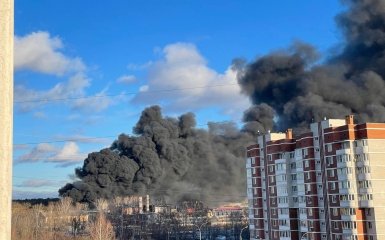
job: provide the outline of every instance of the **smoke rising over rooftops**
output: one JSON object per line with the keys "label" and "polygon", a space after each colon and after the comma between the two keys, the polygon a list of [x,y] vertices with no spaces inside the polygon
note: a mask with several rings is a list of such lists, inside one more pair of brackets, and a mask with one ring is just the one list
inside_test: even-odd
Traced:
{"label": "smoke rising over rooftops", "polygon": [[249,63],[234,61],[234,67],[238,72],[238,80],[243,92],[254,105],[245,112],[243,118],[245,123],[241,131],[233,124],[210,123],[208,130],[195,128],[195,119],[192,113],[183,114],[178,118],[169,118],[162,116],[160,107],[154,106],[144,110],[134,130],[135,136],[120,135],[111,147],[89,155],[82,168],[75,170],[80,181],[68,184],[58,191],[61,196],[70,196],[78,201],[92,201],[98,197],[110,198],[114,196],[141,193],[147,193],[171,200],[198,199],[211,203],[220,200],[238,201],[245,198],[245,184],[244,155],[246,146],[254,142],[257,131],[264,132],[271,129],[282,130],[292,126],[296,132],[302,132],[311,121],[318,121],[324,117],[333,118],[342,118],[348,114],[354,114],[359,121],[385,122],[385,2],[381,0],[346,0],[347,10],[335,18],[344,38],[339,52],[331,56],[324,63],[318,64],[318,51],[308,44],[297,42],[286,50],[274,52]]}
{"label": "smoke rising over rooftops", "polygon": [[130,136],[123,134],[113,143],[111,147],[89,155],[82,168],[76,170],[76,174],[81,180],[65,186],[59,191],[61,195],[70,196],[77,201],[87,201],[91,202],[100,197],[107,198],[117,196],[148,193],[156,197],[162,197],[168,200],[199,199],[210,203],[245,198],[244,190],[245,182],[245,171],[243,167],[244,146],[252,142],[252,138],[249,134],[241,132],[232,124],[226,124],[210,123],[208,131],[195,128],[195,116],[191,113],[183,114],[178,118],[167,118],[162,116],[160,107],[154,106],[144,110],[134,129],[136,136]]}

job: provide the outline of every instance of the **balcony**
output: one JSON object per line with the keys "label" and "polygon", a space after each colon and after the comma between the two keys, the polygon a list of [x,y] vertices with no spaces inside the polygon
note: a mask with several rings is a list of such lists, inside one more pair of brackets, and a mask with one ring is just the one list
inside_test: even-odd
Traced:
{"label": "balcony", "polygon": [[359,192],[360,194],[373,193],[373,192],[372,188],[359,188]]}
{"label": "balcony", "polygon": [[341,215],[341,220],[346,221],[356,221],[356,215]]}
{"label": "balcony", "polygon": [[359,207],[366,208],[370,208],[374,207],[373,201],[371,200],[360,200],[359,203]]}
{"label": "balcony", "polygon": [[361,154],[370,152],[368,150],[368,146],[360,146],[356,147],[356,154]]}
{"label": "balcony", "polygon": [[251,168],[251,164],[247,159],[246,168]]}
{"label": "balcony", "polygon": [[349,154],[347,155],[351,154],[351,149],[349,148],[347,149],[342,149],[336,150],[336,155]]}
{"label": "balcony", "polygon": [[356,229],[352,229],[344,228],[346,229],[342,229],[344,235],[352,236],[354,233],[356,236],[357,232]]}
{"label": "balcony", "polygon": [[340,206],[343,207],[357,207],[357,202],[355,201],[348,201],[350,200],[345,201],[341,200],[343,201],[340,201]]}
{"label": "balcony", "polygon": [[291,231],[290,226],[286,225],[279,225],[279,230],[284,231],[290,231],[290,229]]}
{"label": "balcony", "polygon": [[358,175],[358,180],[361,181],[366,180],[370,180],[371,178],[371,177],[370,173],[361,173],[359,174]]}
{"label": "balcony", "polygon": [[342,194],[348,194],[349,193],[349,189],[345,188],[339,188],[339,193]]}
{"label": "balcony", "polygon": [[337,164],[337,168],[346,167],[353,167],[353,165],[352,161],[344,162],[339,162],[338,160]]}

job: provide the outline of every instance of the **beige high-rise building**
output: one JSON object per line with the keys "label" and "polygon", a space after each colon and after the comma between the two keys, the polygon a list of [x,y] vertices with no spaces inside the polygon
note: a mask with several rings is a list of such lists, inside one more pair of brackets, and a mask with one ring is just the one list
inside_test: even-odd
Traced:
{"label": "beige high-rise building", "polygon": [[290,130],[286,133],[269,133],[258,137],[257,144],[247,147],[247,187],[249,203],[249,212],[251,239],[273,239],[292,240],[305,239],[328,240],[380,240],[385,239],[385,123],[375,123],[353,124],[353,116],[347,116],[346,119],[331,119],[311,124],[309,132],[294,138]]}

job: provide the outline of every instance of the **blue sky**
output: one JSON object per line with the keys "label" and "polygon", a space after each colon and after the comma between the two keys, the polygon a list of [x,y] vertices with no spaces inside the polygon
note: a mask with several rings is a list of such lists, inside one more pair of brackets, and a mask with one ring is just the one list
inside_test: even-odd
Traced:
{"label": "blue sky", "polygon": [[[15,0],[15,78],[14,153],[14,198],[22,198],[56,196],[58,188],[71,180],[74,168],[82,165],[82,161],[89,152],[98,150],[109,145],[119,133],[130,133],[140,113],[145,106],[160,104],[167,115],[175,116],[188,111],[195,112],[199,125],[203,127],[209,121],[240,120],[242,113],[250,104],[247,98],[240,93],[231,64],[233,58],[243,58],[249,61],[269,52],[288,47],[293,41],[300,40],[314,45],[325,55],[342,40],[333,17],[343,9],[338,1],[301,0],[291,1],[266,0],[254,1],[202,1],[196,0],[176,1],[131,1],[119,0],[109,1],[71,0],[63,1],[41,0]],[[181,89],[177,91],[158,91],[170,89]]]}

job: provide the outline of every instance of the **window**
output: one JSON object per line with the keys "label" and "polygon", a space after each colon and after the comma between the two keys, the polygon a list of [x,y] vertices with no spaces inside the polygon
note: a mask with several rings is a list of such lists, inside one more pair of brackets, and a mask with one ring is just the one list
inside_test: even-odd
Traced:
{"label": "window", "polygon": [[292,163],[290,164],[291,168],[291,169],[295,169],[296,167],[296,163]]}
{"label": "window", "polygon": [[350,149],[350,142],[344,142],[341,144],[341,148],[344,149]]}
{"label": "window", "polygon": [[327,144],[327,151],[330,152],[332,151],[332,144]]}
{"label": "window", "polygon": [[368,228],[371,229],[372,229],[373,225],[372,227],[372,222],[369,221],[368,224]]}
{"label": "window", "polygon": [[306,148],[304,149],[302,149],[302,156],[305,157],[308,155],[308,149]]}
{"label": "window", "polygon": [[333,217],[334,216],[338,216],[339,214],[339,209],[337,208],[332,208]]}
{"label": "window", "polygon": [[369,208],[367,208],[365,209],[366,213],[367,216],[371,216],[371,209]]}
{"label": "window", "polygon": [[359,181],[359,187],[362,188],[366,188],[364,189],[368,188],[371,188],[371,182],[366,180],[364,181]]}
{"label": "window", "polygon": [[326,161],[328,165],[332,165],[334,163],[333,158],[332,156],[327,156],[326,159]]}
{"label": "window", "polygon": [[339,188],[342,189],[346,189],[350,188],[351,184],[350,186],[350,181],[342,181],[340,182],[339,183]]}
{"label": "window", "polygon": [[273,176],[269,176],[269,181],[270,183],[274,183],[275,181],[275,177]]}
{"label": "window", "polygon": [[308,215],[311,216],[313,215],[313,210],[314,209],[310,208],[308,210]]}
{"label": "window", "polygon": [[309,166],[309,160],[305,160],[304,162],[305,168],[308,168]]}
{"label": "window", "polygon": [[305,188],[306,192],[310,192],[311,190],[311,185],[309,184],[305,184]]}
{"label": "window", "polygon": [[333,221],[333,225],[334,229],[338,229],[339,228],[338,223],[339,222]]}

